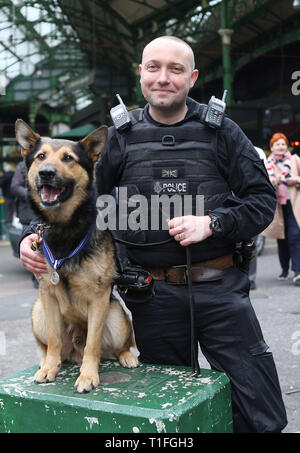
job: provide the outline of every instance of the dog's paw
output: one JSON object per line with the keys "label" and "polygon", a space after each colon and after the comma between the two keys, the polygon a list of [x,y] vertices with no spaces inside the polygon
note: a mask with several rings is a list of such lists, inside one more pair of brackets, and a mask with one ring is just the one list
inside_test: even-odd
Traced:
{"label": "dog's paw", "polygon": [[47,383],[55,381],[56,376],[58,372],[59,368],[53,368],[51,369],[42,367],[42,368],[38,370],[34,376],[34,382],[38,384]]}
{"label": "dog's paw", "polygon": [[134,368],[139,366],[139,362],[138,359],[131,351],[127,350],[120,353],[120,354],[118,357],[118,359],[121,365],[126,368]]}
{"label": "dog's paw", "polygon": [[93,388],[97,387],[100,383],[99,374],[97,373],[98,374],[88,376],[81,374],[78,378],[75,383],[75,387],[76,387],[78,393],[86,393],[90,392]]}

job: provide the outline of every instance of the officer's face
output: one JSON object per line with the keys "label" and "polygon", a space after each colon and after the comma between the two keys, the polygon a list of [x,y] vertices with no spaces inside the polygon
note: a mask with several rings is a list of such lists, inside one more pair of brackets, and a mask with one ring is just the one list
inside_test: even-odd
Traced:
{"label": "officer's face", "polygon": [[182,43],[164,39],[158,39],[150,43],[144,50],[142,62],[140,66],[141,82],[141,86],[143,95],[153,109],[167,110],[181,108],[186,102],[186,97],[189,91],[193,86],[198,76],[198,71],[193,69],[193,56],[190,49]]}
{"label": "officer's face", "polygon": [[273,143],[272,148],[271,146],[271,151],[275,154],[281,155],[285,153],[287,150],[287,145],[284,139],[280,138],[280,139]]}

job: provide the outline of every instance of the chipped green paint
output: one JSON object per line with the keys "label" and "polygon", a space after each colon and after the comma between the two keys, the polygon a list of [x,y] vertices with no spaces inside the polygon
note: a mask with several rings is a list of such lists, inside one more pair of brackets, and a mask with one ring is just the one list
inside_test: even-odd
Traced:
{"label": "chipped green paint", "polygon": [[185,367],[153,365],[144,364],[135,369],[123,369],[117,361],[103,361],[100,366],[100,387],[87,394],[75,393],[74,384],[79,372],[79,365],[64,364],[59,373],[55,382],[38,385],[32,381],[37,367],[26,369],[10,377],[0,380],[0,432],[35,432],[62,432],[66,433],[77,432],[128,433],[177,433],[216,432],[232,432],[231,396],[229,380],[224,373],[202,369],[200,378],[189,378],[190,369]]}

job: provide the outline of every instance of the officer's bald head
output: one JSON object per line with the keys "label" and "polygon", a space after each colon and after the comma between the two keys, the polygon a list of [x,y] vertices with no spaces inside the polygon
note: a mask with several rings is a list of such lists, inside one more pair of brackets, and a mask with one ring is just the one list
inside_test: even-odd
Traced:
{"label": "officer's bald head", "polygon": [[163,47],[167,48],[168,44],[168,41],[178,45],[180,47],[182,47],[182,51],[183,53],[186,57],[192,72],[195,68],[195,63],[194,54],[192,48],[183,40],[177,37],[173,36],[169,36],[165,35],[167,36],[163,36],[156,38],[146,45],[143,51],[142,60],[142,65],[144,60],[144,59],[148,52],[149,51],[156,47]]}

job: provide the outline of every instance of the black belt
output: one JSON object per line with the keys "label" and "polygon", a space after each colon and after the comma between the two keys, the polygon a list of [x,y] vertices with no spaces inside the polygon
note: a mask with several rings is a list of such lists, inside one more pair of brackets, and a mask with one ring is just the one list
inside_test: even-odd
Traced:
{"label": "black belt", "polygon": [[[192,282],[200,282],[215,281],[221,279],[223,276],[223,269],[233,266],[233,260],[232,253],[215,259],[192,265],[191,268],[191,278]],[[165,269],[159,268],[148,268],[146,269],[152,276],[156,280],[163,280],[170,284],[187,284],[187,265],[179,265],[177,266],[173,266]]]}

